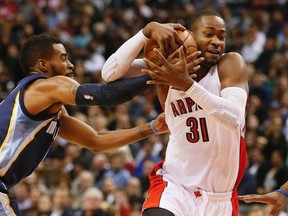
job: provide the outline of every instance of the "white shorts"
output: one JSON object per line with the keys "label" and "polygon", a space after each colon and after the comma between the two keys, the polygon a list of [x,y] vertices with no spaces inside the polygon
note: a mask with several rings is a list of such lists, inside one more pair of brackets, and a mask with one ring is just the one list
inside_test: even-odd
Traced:
{"label": "white shorts", "polygon": [[[150,180],[150,186],[147,197],[143,206],[142,212],[143,211],[150,208],[163,208],[170,211],[176,216],[227,216],[238,215],[238,202],[237,195],[232,192],[222,193],[214,193],[195,188],[191,189],[184,188],[181,184],[177,184],[173,178],[162,169],[162,164],[164,163],[159,163],[154,169],[149,176]],[[231,199],[234,197],[235,199]]]}

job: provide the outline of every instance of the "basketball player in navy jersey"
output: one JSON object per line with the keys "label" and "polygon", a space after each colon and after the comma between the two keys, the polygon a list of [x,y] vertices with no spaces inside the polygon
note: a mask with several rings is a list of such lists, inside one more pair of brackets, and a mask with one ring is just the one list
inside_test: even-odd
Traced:
{"label": "basketball player in navy jersey", "polygon": [[[150,78],[146,75],[134,78],[122,80],[107,84],[80,84],[73,80],[73,65],[69,60],[65,47],[58,39],[43,34],[32,37],[26,41],[21,50],[20,59],[22,69],[28,76],[19,82],[18,86],[0,103],[0,203],[0,215],[23,215],[19,210],[15,201],[11,199],[8,190],[35,170],[40,162],[44,159],[53,141],[57,135],[71,143],[78,144],[94,152],[106,151],[132,143],[144,138],[156,132],[163,133],[168,131],[163,115],[158,116],[155,121],[130,129],[107,132],[99,134],[89,126],[77,119],[68,115],[63,105],[90,105],[113,106],[127,101],[147,89],[146,81]],[[147,37],[152,37],[164,46],[171,46],[171,50],[175,48],[175,40],[181,40],[172,28],[179,28],[178,25],[166,27],[148,24],[143,30]],[[166,31],[165,36],[156,33],[157,31]],[[167,43],[167,39],[173,39],[172,43]],[[158,30],[153,30],[156,26]]]}

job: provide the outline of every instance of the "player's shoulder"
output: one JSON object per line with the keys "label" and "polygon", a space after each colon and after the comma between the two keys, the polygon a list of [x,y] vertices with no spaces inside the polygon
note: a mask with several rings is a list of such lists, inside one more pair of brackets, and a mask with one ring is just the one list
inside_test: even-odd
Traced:
{"label": "player's shoulder", "polygon": [[69,77],[58,75],[60,76],[47,77],[49,78],[44,79],[40,79],[36,80],[33,84],[34,88],[39,90],[43,88],[45,89],[49,89],[54,90],[58,88],[59,87],[66,85],[79,85],[79,83],[75,80]]}
{"label": "player's shoulder", "polygon": [[239,53],[235,52],[230,52],[223,54],[218,64],[218,67],[222,68],[225,67],[223,68],[229,67],[227,68],[236,67],[241,68],[246,67],[246,64],[244,59]]}
{"label": "player's shoulder", "polygon": [[220,63],[224,61],[244,61],[244,58],[237,52],[227,52],[229,53],[224,53],[221,58],[220,61]]}
{"label": "player's shoulder", "polygon": [[[59,75],[55,76],[49,77],[46,79],[46,83],[49,84],[49,83],[52,84],[63,84],[67,83],[68,84],[73,83],[77,84],[78,82],[72,78],[70,77]],[[45,83],[45,80],[44,81]]]}

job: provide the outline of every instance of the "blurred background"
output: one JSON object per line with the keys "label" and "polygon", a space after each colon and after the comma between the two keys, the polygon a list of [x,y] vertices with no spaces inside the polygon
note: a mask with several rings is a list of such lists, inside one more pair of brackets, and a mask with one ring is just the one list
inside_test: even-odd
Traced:
{"label": "blurred background", "polygon": [[[247,115],[247,129],[246,136],[248,164],[244,178],[239,188],[239,194],[256,193],[266,193],[279,188],[288,178],[287,142],[288,138],[288,0],[136,0],[0,0],[0,103],[23,76],[18,59],[19,50],[26,39],[35,34],[48,32],[60,38],[66,47],[71,61],[75,67],[75,79],[80,82],[103,82],[100,72],[106,59],[123,43],[151,21],[166,22],[177,22],[189,28],[189,19],[194,12],[201,9],[212,9],[218,11],[226,21],[227,31],[226,51],[235,51],[241,53],[248,65],[250,92],[250,104]],[[105,153],[95,154],[61,139],[56,139],[47,157],[33,174],[14,187],[12,193],[26,216],[103,216],[139,216],[149,183],[147,177],[153,166],[164,157],[169,135],[156,135],[126,147]],[[70,114],[89,124],[98,131],[121,129],[133,127],[144,122],[149,122],[162,112],[155,91],[149,91],[120,106],[108,109],[97,106],[91,107],[67,107]],[[270,207],[265,205],[240,203],[240,216],[261,216],[266,214]],[[286,206],[280,215],[288,215]]]}

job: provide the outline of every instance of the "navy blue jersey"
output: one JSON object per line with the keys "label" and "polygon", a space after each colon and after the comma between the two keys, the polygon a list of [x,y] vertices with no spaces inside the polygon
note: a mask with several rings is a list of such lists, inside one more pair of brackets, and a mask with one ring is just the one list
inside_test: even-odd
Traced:
{"label": "navy blue jersey", "polygon": [[8,189],[33,172],[45,157],[49,149],[59,130],[59,125],[60,111],[52,115],[42,117],[31,115],[25,108],[23,99],[24,89],[28,84],[37,79],[45,79],[49,77],[41,74],[35,74],[22,79],[14,90],[0,103],[0,144],[1,142],[0,151],[0,180],[6,185]]}

